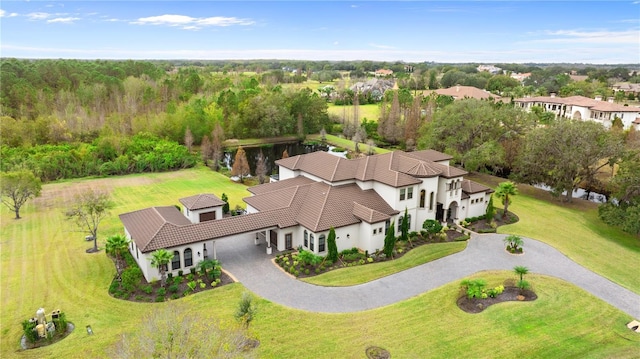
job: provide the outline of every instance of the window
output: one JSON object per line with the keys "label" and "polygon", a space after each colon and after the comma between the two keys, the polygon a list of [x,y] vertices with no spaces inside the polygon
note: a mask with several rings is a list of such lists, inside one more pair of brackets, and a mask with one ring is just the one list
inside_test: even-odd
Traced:
{"label": "window", "polygon": [[310,246],[309,248],[313,253],[314,249],[314,235],[312,234],[311,233],[309,237],[310,241]]}
{"label": "window", "polygon": [[421,190],[420,193],[420,199],[419,206],[420,208],[424,208],[425,206],[426,196],[426,192],[425,190]]}
{"label": "window", "polygon": [[408,187],[407,192],[407,199],[412,199],[413,197],[413,187]]}
{"label": "window", "polygon": [[383,229],[381,226],[378,230],[378,233],[382,234],[383,233]]}
{"label": "window", "polygon": [[[398,233],[401,233],[402,227],[401,229],[402,225],[403,216],[400,216],[399,219],[397,229],[398,227]],[[411,227],[411,215],[409,214],[407,214],[408,229],[412,228]]]}
{"label": "window", "polygon": [[324,252],[325,250],[325,235],[323,234],[319,236],[318,247],[318,252]]}
{"label": "window", "polygon": [[307,247],[308,249],[308,234],[307,230],[304,230],[304,247]]}
{"label": "window", "polygon": [[206,247],[206,243],[203,243],[203,257],[205,260],[208,259],[208,252]]}
{"label": "window", "polygon": [[429,210],[433,210],[434,202],[434,192],[432,192],[430,193],[429,206]]}
{"label": "window", "polygon": [[384,233],[386,234],[390,226],[390,220],[386,220],[385,223],[385,229]]}
{"label": "window", "polygon": [[192,254],[192,250],[189,248],[188,248],[184,250],[184,266],[187,267],[192,266],[193,264]]}
{"label": "window", "polygon": [[178,251],[174,251],[173,253],[173,257],[171,263],[171,269],[174,270],[179,269],[180,267],[180,255]]}
{"label": "window", "polygon": [[374,236],[377,232],[377,229],[374,228],[373,231]]}
{"label": "window", "polygon": [[401,190],[400,188],[400,198],[401,202],[403,200],[405,200],[406,189],[402,188]]}

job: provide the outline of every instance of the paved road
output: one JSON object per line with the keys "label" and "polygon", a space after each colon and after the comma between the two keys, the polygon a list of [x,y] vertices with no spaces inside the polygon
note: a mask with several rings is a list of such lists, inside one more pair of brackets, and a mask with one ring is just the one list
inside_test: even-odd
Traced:
{"label": "paved road", "polygon": [[513,256],[504,251],[503,235],[497,234],[473,235],[464,251],[373,281],[359,285],[347,287],[325,287],[309,284],[290,277],[273,264],[271,260],[275,255],[266,255],[265,243],[256,246],[251,236],[218,241],[217,246],[218,258],[225,269],[232,274],[250,290],[267,299],[285,306],[315,312],[349,312],[362,311],[387,305],[404,300],[451,282],[456,281],[482,270],[512,270],[515,265],[527,266],[531,272],[553,276],[575,284],[599,298],[627,313],[636,319],[640,319],[640,296],[577,264],[552,247],[536,240],[524,238],[525,255]]}

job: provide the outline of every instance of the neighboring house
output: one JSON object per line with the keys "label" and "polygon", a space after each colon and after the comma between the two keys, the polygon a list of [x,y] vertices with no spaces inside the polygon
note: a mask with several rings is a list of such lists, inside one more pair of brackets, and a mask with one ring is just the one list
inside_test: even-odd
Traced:
{"label": "neighboring house", "polygon": [[482,100],[493,99],[496,101],[502,101],[502,97],[491,93],[485,90],[479,89],[475,87],[469,86],[465,86],[455,85],[457,86],[450,87],[446,89],[440,89],[432,91],[440,95],[451,96],[456,100],[467,98],[473,98]]}
{"label": "neighboring house", "polygon": [[480,72],[488,72],[492,74],[498,74],[502,73],[502,69],[493,65],[479,65],[476,69]]}
{"label": "neighboring house", "polygon": [[[301,247],[319,255],[327,255],[327,239],[330,228],[335,227],[338,251],[354,247],[372,252],[383,249],[385,235],[392,222],[399,236],[401,219],[407,209],[410,231],[419,231],[427,218],[447,222],[457,222],[465,218],[483,215],[492,192],[490,188],[464,179],[465,171],[449,165],[451,156],[432,150],[413,152],[398,151],[350,160],[338,157],[325,152],[317,152],[276,160],[279,170],[278,181],[249,188],[252,196],[245,198],[248,215],[222,218],[217,214],[222,201],[210,194],[189,197],[179,200],[185,207],[183,214],[174,206],[149,208],[120,215],[127,237],[131,239],[130,251],[139,264],[146,279],[151,280],[159,277],[158,271],[149,264],[153,251],[162,248],[174,253],[174,259],[167,268],[170,273],[187,272],[203,259],[216,257],[215,240],[251,236],[257,244],[266,241],[268,255],[275,248],[280,251]],[[217,218],[202,222],[203,218]]]}
{"label": "neighboring house", "polygon": [[517,80],[522,83],[523,82],[531,76],[531,73],[529,72],[527,73],[512,73],[510,77]]}
{"label": "neighboring house", "polygon": [[624,130],[634,126],[638,129],[638,118],[640,118],[640,107],[630,106],[625,106],[613,103],[613,97],[604,102],[601,97],[597,95],[594,100],[583,96],[574,96],[563,98],[551,94],[551,96],[528,97],[513,100],[515,104],[529,111],[534,106],[540,106],[546,111],[554,113],[557,118],[569,118],[583,121],[588,120],[594,121],[600,123],[607,128],[610,128],[613,120],[617,117],[622,121]]}
{"label": "neighboring house", "polygon": [[350,88],[354,93],[371,94],[371,97],[376,101],[381,101],[385,92],[394,88],[395,82],[391,80],[375,78],[368,80],[364,82],[357,82],[350,87]]}
{"label": "neighboring house", "polygon": [[390,76],[393,74],[393,70],[387,69],[379,69],[374,72],[376,77],[383,77]]}

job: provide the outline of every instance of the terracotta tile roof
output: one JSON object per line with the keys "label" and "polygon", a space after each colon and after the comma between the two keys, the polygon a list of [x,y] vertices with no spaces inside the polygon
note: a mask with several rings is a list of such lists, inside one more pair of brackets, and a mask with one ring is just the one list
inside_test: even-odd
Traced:
{"label": "terracotta tile roof", "polygon": [[300,185],[310,184],[316,182],[304,176],[299,176],[292,178],[275,182],[267,183],[257,186],[251,187],[247,189],[250,192],[255,195],[275,191],[281,189],[287,188]]}
{"label": "terracotta tile roof", "polygon": [[182,203],[187,209],[191,210],[195,210],[214,207],[222,206],[226,203],[213,194],[199,194],[192,196],[188,197],[179,199],[180,203]]}
{"label": "terracotta tile roof", "polygon": [[492,193],[495,191],[489,187],[483,185],[473,181],[469,180],[463,180],[462,183],[461,187],[463,192],[468,194],[472,194],[481,192]]}
{"label": "terracotta tile roof", "polygon": [[[148,252],[163,248],[168,248],[236,234],[252,232],[272,227],[285,228],[297,225],[302,225],[312,231],[317,232],[358,223],[363,220],[377,222],[384,220],[398,213],[392,208],[373,190],[362,190],[355,184],[332,186],[322,182],[314,182],[302,184],[286,180],[293,186],[270,191],[258,189],[261,194],[246,198],[245,201],[261,212],[192,224],[174,207],[156,207],[120,215],[120,218],[141,252]],[[265,187],[274,187],[265,183]]]}
{"label": "terracotta tile roof", "polygon": [[467,98],[484,99],[494,98],[497,101],[503,100],[501,96],[493,94],[489,92],[475,87],[469,86],[455,86],[445,89],[440,89],[433,91],[440,95],[451,96],[457,99]]}
{"label": "terracotta tile roof", "polygon": [[577,106],[589,108],[593,110],[605,112],[636,112],[640,113],[640,107],[626,106],[601,100],[597,100],[581,96],[572,96],[563,98],[561,97],[539,96],[537,97],[531,97],[514,99],[514,102],[527,103],[545,103],[562,104],[572,106]]}
{"label": "terracotta tile roof", "polygon": [[395,187],[401,187],[421,183],[417,178],[438,176],[455,177],[463,175],[468,172],[447,165],[436,163],[436,161],[450,160],[452,157],[443,153],[432,150],[425,150],[407,153],[402,151],[397,151],[350,160],[334,156],[325,152],[316,152],[305,155],[300,155],[276,161],[276,164],[295,171],[301,171],[311,174],[329,182],[335,182],[352,180],[369,181],[374,180]]}

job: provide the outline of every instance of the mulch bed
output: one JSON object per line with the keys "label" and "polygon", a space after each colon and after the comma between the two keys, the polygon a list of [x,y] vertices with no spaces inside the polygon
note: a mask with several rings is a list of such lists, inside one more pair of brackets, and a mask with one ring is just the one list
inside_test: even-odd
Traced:
{"label": "mulch bed", "polygon": [[[502,293],[493,298],[490,297],[485,299],[475,298],[470,299],[465,295],[461,297],[457,300],[457,304],[460,309],[468,313],[480,313],[486,308],[494,304],[510,301],[521,301],[517,298],[521,291],[518,287],[512,286],[507,286]],[[537,299],[537,295],[531,290],[522,291],[523,301],[532,301]]]}
{"label": "mulch bed", "polygon": [[[115,291],[110,290],[110,294],[114,297],[121,299],[137,302],[157,302],[178,299],[188,295],[214,289],[229,284],[234,283],[234,280],[222,270],[220,277],[220,282],[214,286],[211,285],[212,280],[202,275],[198,272],[195,274],[188,273],[183,275],[181,280],[178,276],[171,278],[167,278],[165,289],[165,294],[161,296],[161,285],[160,281],[156,281],[149,283],[143,278],[133,291],[126,291],[122,289]],[[195,281],[196,285],[194,289],[189,288],[188,282]]]}
{"label": "mulch bed", "polygon": [[[515,223],[519,221],[519,217],[512,212],[508,212],[507,216],[504,219],[502,215],[503,210],[497,208],[496,212],[496,216],[494,217],[494,221],[496,225],[496,228],[505,225]],[[495,228],[491,227],[489,223],[486,219],[483,219],[470,223],[466,228],[478,233],[489,232],[495,232]]]}
{"label": "mulch bed", "polygon": [[22,336],[20,341],[21,349],[25,350],[38,348],[54,344],[60,341],[68,336],[75,328],[74,324],[70,322],[67,322],[67,326],[66,331],[62,333],[56,332],[51,339],[42,338],[38,339],[35,343],[28,341],[25,335]]}
{"label": "mulch bed", "polygon": [[391,358],[390,352],[383,348],[375,346],[369,346],[371,347],[366,348],[365,353],[368,359],[387,359]]}

